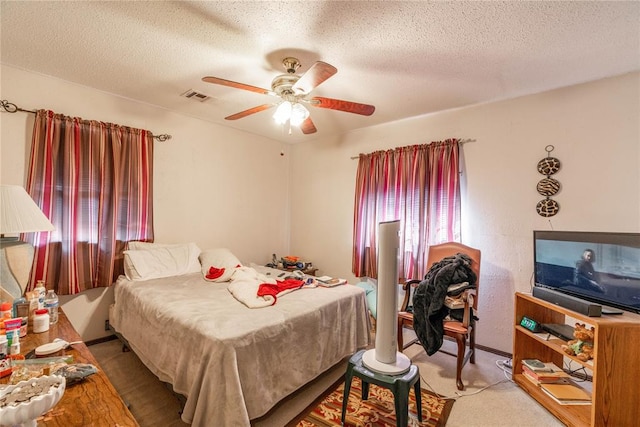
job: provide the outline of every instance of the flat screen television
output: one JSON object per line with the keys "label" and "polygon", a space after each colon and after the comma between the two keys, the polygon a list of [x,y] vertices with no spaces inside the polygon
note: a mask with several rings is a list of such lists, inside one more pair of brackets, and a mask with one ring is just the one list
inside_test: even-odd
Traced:
{"label": "flat screen television", "polygon": [[534,285],[544,287],[576,297],[607,306],[612,306],[628,311],[640,313],[640,233],[592,232],[558,231],[537,231],[533,232],[534,240]]}

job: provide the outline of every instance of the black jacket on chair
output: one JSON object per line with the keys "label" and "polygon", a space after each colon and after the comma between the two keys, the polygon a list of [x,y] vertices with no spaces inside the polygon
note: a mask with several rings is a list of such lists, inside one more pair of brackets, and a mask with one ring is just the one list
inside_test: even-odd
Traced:
{"label": "black jacket on chair", "polygon": [[444,302],[449,286],[467,281],[471,287],[475,287],[477,278],[471,267],[471,259],[466,255],[459,253],[453,256],[447,257],[438,262],[433,264],[423,280],[416,289],[413,298],[413,307],[414,329],[418,338],[428,355],[433,355],[439,350],[443,343],[444,328],[443,322],[450,310],[445,306]]}

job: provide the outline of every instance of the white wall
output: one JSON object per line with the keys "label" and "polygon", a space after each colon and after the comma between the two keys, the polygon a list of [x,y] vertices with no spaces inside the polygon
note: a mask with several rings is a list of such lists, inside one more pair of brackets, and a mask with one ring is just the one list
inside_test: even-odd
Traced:
{"label": "white wall", "polygon": [[[196,242],[200,248],[228,247],[244,262],[267,262],[274,252],[282,254],[288,251],[288,208],[287,185],[289,173],[289,146],[275,141],[240,132],[158,108],[53,78],[2,65],[0,97],[27,109],[50,109],[58,113],[147,129],[157,134],[168,133],[174,136],[170,141],[155,143],[154,166],[154,226],[156,242]],[[34,115],[24,113],[10,114],[1,112],[0,181],[4,184],[25,184]],[[74,296],[61,297],[62,305],[83,339],[88,340],[104,336],[104,322],[108,317],[108,307],[113,299],[112,289],[99,288]]]}
{"label": "white wall", "polygon": [[[294,145],[292,152],[291,175],[298,178],[291,182],[291,252],[312,259],[320,273],[355,279],[351,273],[351,254],[354,186],[357,162],[349,157],[377,150],[422,143],[454,137],[475,140],[463,145],[463,243],[482,249],[478,343],[510,353],[512,344],[513,294],[517,291],[529,291],[533,271],[532,248],[532,229],[615,231],[640,231],[640,72],[626,75],[529,96],[409,119],[352,133],[341,138]],[[554,176],[562,185],[561,192],[553,197],[560,205],[560,212],[549,220],[540,216],[535,211],[536,202],[544,198],[536,192],[536,183],[544,177],[537,172],[537,162],[547,155],[544,148],[550,144],[556,147],[552,154],[562,162],[562,169]],[[378,111],[386,107],[378,104]]]}
{"label": "white wall", "polygon": [[[479,344],[510,352],[514,291],[528,291],[532,274],[532,230],[553,228],[571,230],[640,231],[640,72],[535,95],[425,116],[354,132],[342,137],[290,146],[63,81],[1,65],[0,97],[29,109],[46,108],[68,115],[117,123],[174,135],[171,141],[156,144],[154,180],[156,242],[195,242],[202,248],[227,246],[244,261],[267,262],[272,252],[296,254],[312,260],[322,273],[356,280],[351,274],[351,256],[354,184],[357,161],[349,157],[372,151],[454,137],[475,139],[464,145],[463,242],[483,250],[478,338]],[[24,184],[33,117],[23,113],[1,113],[0,181],[9,184]],[[100,288],[62,299],[64,308],[85,340],[102,337],[108,306],[113,298],[112,289]],[[549,143],[556,147],[553,155],[562,161],[562,169],[556,176],[564,188],[555,198],[561,205],[560,213],[549,221],[535,214],[535,204],[542,198],[535,189],[542,176],[535,170]]]}

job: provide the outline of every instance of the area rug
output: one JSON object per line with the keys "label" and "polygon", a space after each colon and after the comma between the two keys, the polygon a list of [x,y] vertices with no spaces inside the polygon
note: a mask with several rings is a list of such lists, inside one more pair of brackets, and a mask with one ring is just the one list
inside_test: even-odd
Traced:
{"label": "area rug", "polygon": [[[357,377],[353,377],[349,399],[345,425],[361,427],[396,427],[396,420],[393,393],[388,389],[370,384],[368,401],[361,400],[361,380]],[[341,416],[344,387],[344,380],[342,379],[331,387],[326,395],[320,398],[296,419],[296,427],[328,427],[341,426]],[[412,391],[409,396],[409,426],[432,427],[445,426],[447,420],[455,400],[440,398],[426,390],[422,389],[422,423],[418,422],[417,417],[415,397]]]}

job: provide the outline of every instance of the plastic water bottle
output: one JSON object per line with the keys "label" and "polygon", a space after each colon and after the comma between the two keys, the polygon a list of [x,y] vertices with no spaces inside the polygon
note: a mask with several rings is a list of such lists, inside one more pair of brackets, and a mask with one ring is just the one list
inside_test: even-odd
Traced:
{"label": "plastic water bottle", "polygon": [[48,290],[44,301],[45,307],[48,311],[49,317],[49,324],[53,324],[57,323],[58,319],[58,309],[59,301],[58,297],[52,288],[51,290]]}

